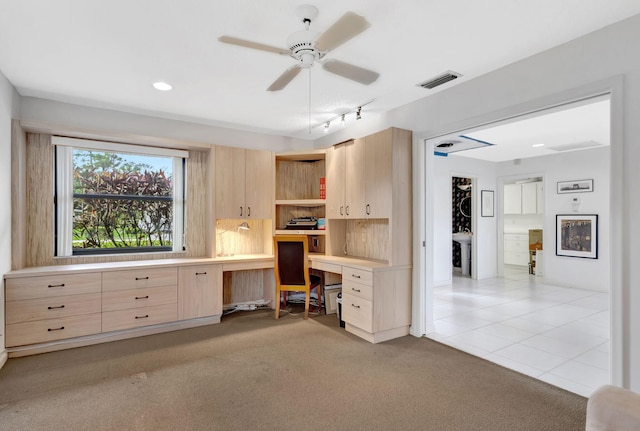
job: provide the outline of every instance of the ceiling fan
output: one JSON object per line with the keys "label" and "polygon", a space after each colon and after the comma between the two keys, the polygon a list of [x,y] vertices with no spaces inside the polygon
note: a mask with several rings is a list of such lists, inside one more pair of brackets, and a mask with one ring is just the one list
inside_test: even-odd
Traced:
{"label": "ceiling fan", "polygon": [[367,29],[371,25],[365,18],[352,12],[347,12],[322,34],[310,30],[310,23],[318,16],[318,9],[311,5],[301,5],[296,10],[297,15],[305,25],[305,29],[291,34],[287,39],[288,49],[273,46],[229,36],[222,36],[217,39],[221,42],[274,53],[281,55],[287,55],[296,60],[296,64],[290,67],[268,87],[266,91],[279,91],[286,87],[298,74],[301,70],[311,68],[315,62],[322,64],[323,69],[329,72],[368,86],[379,78],[379,73],[334,59],[325,59],[326,54]]}

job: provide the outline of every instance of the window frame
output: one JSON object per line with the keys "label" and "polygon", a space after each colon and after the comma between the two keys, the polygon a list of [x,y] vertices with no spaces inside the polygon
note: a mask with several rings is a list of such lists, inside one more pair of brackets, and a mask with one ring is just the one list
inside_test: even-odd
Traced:
{"label": "window frame", "polygon": [[[91,256],[118,254],[182,252],[186,250],[185,244],[186,200],[186,167],[188,156],[188,151],[174,149],[81,139],[56,136],[52,136],[52,143],[55,148],[55,257],[66,257]],[[157,201],[171,199],[173,203],[172,240],[172,246],[125,247],[73,250],[73,205],[75,197],[93,197],[88,194],[73,195],[73,150],[83,150],[121,154],[161,157],[171,158],[172,164],[173,189],[171,198],[165,197],[117,195],[98,195],[103,199],[128,199]]]}

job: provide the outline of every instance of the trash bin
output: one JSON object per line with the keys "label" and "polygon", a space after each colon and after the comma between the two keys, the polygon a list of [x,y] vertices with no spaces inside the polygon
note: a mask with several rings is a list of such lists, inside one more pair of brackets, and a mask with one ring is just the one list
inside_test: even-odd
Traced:
{"label": "trash bin", "polygon": [[343,293],[339,292],[336,299],[337,307],[337,316],[339,320],[340,327],[345,327],[345,323],[342,318],[342,294]]}

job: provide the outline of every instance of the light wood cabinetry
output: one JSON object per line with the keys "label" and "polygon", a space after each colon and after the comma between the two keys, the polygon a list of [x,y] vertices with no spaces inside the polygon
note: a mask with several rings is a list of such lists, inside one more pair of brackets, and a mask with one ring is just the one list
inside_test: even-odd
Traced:
{"label": "light wood cabinetry", "polygon": [[102,332],[107,332],[158,324],[177,320],[177,267],[161,267],[159,268],[151,268],[106,272],[102,273],[102,300],[103,304],[102,315]]}
{"label": "light wood cabinetry", "polygon": [[285,230],[288,221],[295,218],[307,217],[326,218],[326,201],[325,197],[327,190],[321,191],[321,181],[325,181],[326,175],[325,150],[311,150],[306,152],[297,152],[281,153],[276,155],[275,196],[276,200],[275,223],[275,233],[318,235],[325,235],[325,230]]}
{"label": "light wood cabinetry", "polygon": [[412,137],[410,131],[391,128],[366,137],[342,143],[327,150],[327,212],[328,224],[327,253],[336,256],[346,256],[383,260],[392,265],[411,264],[412,233],[411,216],[412,193],[411,156]]}
{"label": "light wood cabinetry", "polygon": [[187,266],[178,268],[178,320],[190,319],[218,315],[222,315],[222,303],[223,299],[222,288],[222,265],[209,265]]}
{"label": "light wood cabinetry", "polygon": [[271,219],[273,207],[273,184],[274,164],[272,152],[220,146],[215,148],[215,195],[216,219],[239,219],[243,218],[260,219]]}
{"label": "light wood cabinetry", "polygon": [[[24,275],[5,278],[6,320],[6,346],[10,348],[31,348],[49,350],[58,350],[50,345],[39,347],[43,343],[60,342],[66,340],[83,345],[97,342],[91,336],[105,334],[111,337],[126,330],[151,327],[161,328],[161,324],[177,324],[184,321],[188,328],[191,319],[201,319],[204,324],[219,322],[222,311],[222,263],[202,263],[198,260],[184,263],[176,260],[167,265],[159,261],[140,265],[125,262],[121,268],[116,264],[93,265],[100,268],[88,273],[79,273],[58,267],[43,268],[48,275]],[[163,332],[158,329],[153,332]]]}
{"label": "light wood cabinetry", "polygon": [[6,299],[6,347],[12,347],[29,344],[47,342],[95,333],[99,333],[101,324],[100,273],[90,273],[88,274],[64,274],[7,280],[5,293]]}
{"label": "light wood cabinetry", "polygon": [[342,274],[342,318],[346,324],[346,330],[359,336],[364,339],[373,343],[381,342],[408,334],[411,316],[411,271],[410,266],[392,267],[376,262],[357,259],[325,256],[313,256],[312,261],[312,268]]}

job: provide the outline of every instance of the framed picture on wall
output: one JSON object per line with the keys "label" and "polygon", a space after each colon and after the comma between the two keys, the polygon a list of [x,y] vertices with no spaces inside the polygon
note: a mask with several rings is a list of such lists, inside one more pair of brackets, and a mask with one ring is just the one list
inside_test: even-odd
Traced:
{"label": "framed picture on wall", "polygon": [[563,256],[596,259],[598,258],[598,215],[592,214],[573,214],[569,215],[556,215],[556,255]]}
{"label": "framed picture on wall", "polygon": [[494,190],[481,190],[481,217],[494,217]]}
{"label": "framed picture on wall", "polygon": [[557,184],[557,194],[573,193],[593,192],[594,183],[593,179],[587,179],[583,180],[579,180],[559,182]]}

